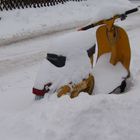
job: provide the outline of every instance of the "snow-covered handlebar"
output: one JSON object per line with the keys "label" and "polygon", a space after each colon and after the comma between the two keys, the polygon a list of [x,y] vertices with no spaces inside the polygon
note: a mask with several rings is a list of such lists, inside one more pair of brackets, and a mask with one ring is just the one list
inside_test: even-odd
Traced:
{"label": "snow-covered handlebar", "polygon": [[95,23],[93,23],[84,27],[80,28],[78,31],[88,30],[89,29],[102,24],[105,24],[106,21],[114,19],[114,20],[120,18],[122,20],[126,19],[127,15],[138,11],[138,8],[134,8],[134,9],[129,10],[122,14],[118,15],[116,15],[108,19],[101,20]]}

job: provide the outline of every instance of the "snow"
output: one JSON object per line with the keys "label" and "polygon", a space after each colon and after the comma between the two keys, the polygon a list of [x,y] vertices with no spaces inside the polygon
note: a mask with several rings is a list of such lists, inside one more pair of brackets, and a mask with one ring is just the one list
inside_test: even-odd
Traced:
{"label": "snow", "polygon": [[74,31],[69,33],[65,33],[65,34],[58,37],[52,40],[49,45],[47,49],[47,52],[50,53],[60,54],[66,56],[70,59],[72,58],[70,57],[74,57],[74,55],[78,54],[78,55],[84,52],[85,52],[92,47],[93,47],[96,42],[95,41],[95,31],[93,30],[90,30],[82,32],[78,31]]}
{"label": "snow", "polygon": [[94,38],[95,34],[93,34],[93,30],[91,31],[92,30],[85,32],[77,32],[77,31],[69,33],[65,33],[65,34],[52,40],[52,41],[47,48],[47,53],[59,55],[57,56],[65,56],[66,58],[65,66],[61,67],[57,67],[51,63],[46,59],[44,61],[41,65],[40,69],[37,76],[34,86],[34,88],[42,90],[47,83],[52,83],[52,85],[50,88],[51,92],[53,92],[60,87],[67,84],[72,83],[70,82],[77,83],[83,79],[88,77],[89,73],[91,73],[92,72],[90,60],[87,54],[87,50],[94,46],[95,42]]}
{"label": "snow", "polygon": [[[61,68],[58,68],[49,62],[50,61],[44,60],[44,61],[41,67],[37,77],[36,80],[34,87],[38,89],[42,90],[45,84],[50,83],[52,83],[52,86],[49,88],[53,90],[53,93],[59,87],[69,83],[70,83],[72,80],[74,84],[75,83],[79,82],[82,79],[87,78],[89,74],[91,71],[91,65],[88,57],[87,56],[86,52],[81,55],[82,56],[76,57],[74,58],[76,59],[69,60],[67,61],[65,66]],[[81,65],[82,64],[78,62],[80,61],[83,62],[83,65]],[[77,65],[78,63],[79,65]],[[79,71],[80,69],[80,73]],[[86,68],[88,69],[85,69]]]}
{"label": "snow", "polygon": [[105,1],[107,0],[100,0],[100,4],[97,0],[86,0],[88,1],[78,2],[68,2],[62,5],[60,4],[53,7],[49,7],[39,8],[33,9],[35,8],[21,10],[5,11],[0,13],[0,17],[2,17],[2,19],[0,23],[0,43],[1,45],[6,44],[20,40],[22,40],[42,35],[45,35],[46,33],[50,33],[67,29],[77,28],[81,26],[90,22],[94,22],[101,19],[105,18],[109,18],[115,14],[119,14],[135,6],[131,4],[128,0],[118,0],[114,2],[114,0],[108,0],[108,2]]}
{"label": "snow", "polygon": [[[129,89],[129,91],[124,94],[118,95],[111,95],[101,94],[90,96],[85,93],[81,93],[80,96],[74,99],[70,99],[68,96],[64,96],[58,99],[55,94],[50,96],[45,96],[45,98],[39,101],[34,101],[34,97],[31,92],[41,61],[46,57],[47,48],[52,40],[61,34],[65,33],[60,33],[52,35],[46,35],[42,37],[28,40],[0,47],[0,96],[1,94],[0,103],[0,139],[5,140],[56,140],[93,140],[91,139],[100,140],[106,139],[111,140],[140,140],[140,134],[139,132],[140,128],[140,93],[139,95],[140,87],[140,52],[139,48],[140,40],[139,42],[140,24],[140,11],[136,14],[132,14],[124,21],[117,22],[117,24],[122,25],[127,30],[129,37],[132,51],[131,72],[133,79],[132,84]],[[85,12],[87,15],[81,14],[80,24],[74,20],[73,23],[69,22],[70,28],[72,28],[74,22],[78,25],[87,23],[87,19],[92,21],[93,19],[91,11],[92,7],[89,6],[90,10]],[[11,17],[9,12],[5,12],[0,14],[5,18],[5,27],[0,25],[2,27],[1,32],[7,37],[6,29],[8,29],[6,25],[12,20],[16,19],[16,15]],[[12,28],[10,33],[14,35],[14,31],[20,33],[19,28],[21,22],[16,22],[16,26]],[[22,13],[21,11],[16,11],[14,12],[19,12],[19,17],[23,17],[26,10]],[[38,26],[44,20],[38,20]],[[37,11],[31,8],[32,14]],[[82,3],[77,5],[85,5],[86,1]],[[119,2],[125,3],[125,1],[115,0]],[[66,19],[62,15],[61,21]],[[64,6],[71,13],[68,9],[68,4]],[[34,30],[34,25],[29,27]],[[70,3],[70,7],[75,4]],[[72,14],[73,18],[77,15]],[[39,10],[42,12],[45,8]],[[11,12],[11,15],[14,15],[13,12]],[[27,15],[26,13],[25,18],[26,20]],[[43,31],[45,29],[40,27]],[[50,7],[49,9],[54,9]],[[22,18],[18,20],[21,21]]]}
{"label": "snow", "polygon": [[117,87],[120,85],[121,85],[121,83],[128,74],[127,70],[123,67],[121,63],[118,63],[114,66],[109,63],[108,63],[110,59],[110,54],[104,54],[104,55],[100,57],[98,61],[93,70],[93,74],[95,79],[95,85],[94,94],[107,94],[111,92]]}

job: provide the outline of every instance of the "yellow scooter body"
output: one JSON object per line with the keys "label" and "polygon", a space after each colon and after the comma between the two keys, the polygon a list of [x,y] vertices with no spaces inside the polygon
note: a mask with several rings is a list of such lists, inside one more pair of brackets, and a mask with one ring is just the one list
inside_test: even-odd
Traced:
{"label": "yellow scooter body", "polygon": [[[119,62],[121,62],[124,67],[128,72],[128,76],[125,78],[128,78],[130,73],[129,67],[130,65],[131,53],[128,36],[127,35],[125,31],[125,30],[120,27],[116,26],[113,23],[115,22],[112,20],[105,22],[108,23],[104,25],[99,27],[96,32],[98,47],[98,53],[97,60],[98,60],[100,56],[106,53],[111,53],[110,63],[114,65],[118,63]],[[78,96],[80,92],[84,91],[90,94],[92,94],[92,93],[94,86],[94,79],[93,75],[89,75],[89,77],[80,82],[75,85],[65,85],[59,88],[58,93],[58,97],[60,97],[65,94],[70,93],[70,97],[73,98]],[[93,54],[90,58],[91,64],[93,64]]]}
{"label": "yellow scooter body", "polygon": [[[107,21],[107,24],[104,25],[99,27],[96,32],[98,47],[98,53],[97,60],[98,60],[100,56],[106,53],[111,53],[110,63],[114,65],[118,63],[116,62],[121,62],[124,67],[128,72],[128,76],[125,78],[128,78],[130,73],[129,67],[130,65],[131,53],[128,36],[127,35],[125,31],[125,30],[120,27],[113,25],[113,20]],[[65,94],[70,93],[70,97],[73,98],[78,96],[80,92],[84,91],[90,94],[92,94],[92,93],[94,86],[94,79],[93,75],[89,75],[89,77],[75,85],[65,85],[59,88],[58,93],[58,97],[60,97]],[[93,64],[93,54],[90,58],[91,64]]]}
{"label": "yellow scooter body", "polygon": [[98,47],[98,54],[97,58],[98,60],[100,56],[106,53],[111,53],[110,63],[114,65],[118,62],[121,62],[124,67],[125,67],[128,72],[128,76],[130,74],[130,70],[129,69],[130,65],[131,53],[129,41],[127,34],[123,28],[113,25],[111,29],[109,30],[108,31],[107,25],[102,25],[104,26],[99,27],[96,32],[97,41]]}
{"label": "yellow scooter body", "polygon": [[81,92],[86,92],[90,95],[92,95],[92,92],[94,88],[94,79],[93,75],[89,74],[88,78],[86,79],[84,79],[80,82],[76,84],[72,84],[72,83],[65,85],[59,88],[57,92],[58,93],[57,96],[60,97],[67,94],[68,93],[69,93],[71,98],[73,98],[77,97],[80,93]]}

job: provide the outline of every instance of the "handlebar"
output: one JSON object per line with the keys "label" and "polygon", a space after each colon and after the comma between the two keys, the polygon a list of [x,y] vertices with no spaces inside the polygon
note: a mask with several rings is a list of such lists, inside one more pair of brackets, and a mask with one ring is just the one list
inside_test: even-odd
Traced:
{"label": "handlebar", "polygon": [[134,8],[134,9],[129,10],[125,12],[125,15],[127,15],[138,11],[138,8]]}

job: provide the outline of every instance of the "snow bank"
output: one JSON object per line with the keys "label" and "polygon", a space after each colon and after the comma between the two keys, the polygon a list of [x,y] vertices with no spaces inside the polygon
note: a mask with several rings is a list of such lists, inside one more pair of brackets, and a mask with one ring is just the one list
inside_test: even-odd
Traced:
{"label": "snow bank", "polygon": [[90,96],[84,93],[79,96],[79,97],[72,100],[69,97],[65,96],[58,100],[56,96],[52,96],[47,99],[47,97],[40,102],[35,102],[27,109],[17,113],[6,114],[1,111],[1,123],[0,128],[1,132],[1,138],[6,140],[10,139],[19,140],[17,139],[24,140],[47,140],[45,139],[54,140],[93,140],[93,139],[97,140],[101,140],[105,139],[110,140],[119,140],[117,139],[123,140],[125,139],[130,140],[134,139],[139,140],[140,137],[139,132],[140,117],[139,119],[140,111],[139,113],[140,107],[138,104],[140,99],[140,97],[138,94],[134,94],[138,91],[138,87],[136,90],[133,90],[133,93],[125,94],[121,96],[114,95],[110,95],[106,96],[104,95]]}
{"label": "snow bank", "polygon": [[[33,97],[31,93],[31,88],[33,84],[36,73],[38,68],[37,64],[33,66],[34,63],[30,62],[28,67],[22,63],[22,69],[17,71],[17,69],[13,72],[9,69],[9,74],[1,75],[0,80],[0,96],[1,94],[0,103],[0,139],[3,140],[59,140],[103,140],[105,139],[110,140],[140,140],[140,134],[139,132],[140,128],[140,93],[139,95],[140,87],[140,65],[139,34],[140,30],[139,26],[134,26],[140,24],[139,15],[132,17],[128,20],[123,22],[125,28],[127,22],[129,26],[130,28],[133,23],[133,27],[128,31],[132,50],[132,56],[131,71],[134,76],[134,85],[131,89],[127,94],[117,95],[103,95],[90,96],[82,92],[79,97],[72,100],[67,96],[58,99],[55,94],[51,96],[46,96],[43,100],[36,102],[33,101]],[[11,58],[16,54],[9,50],[13,48],[17,55],[20,55],[19,47],[25,48],[25,54],[28,49],[29,42],[24,42],[20,44],[13,45],[6,47],[4,58],[8,57],[7,62]],[[47,45],[44,42],[42,45],[40,40],[35,46],[36,40],[30,41],[31,45],[30,51],[32,52],[32,48],[36,48],[36,52],[38,47],[45,46]],[[25,59],[27,59],[26,55],[21,56]],[[13,64],[14,68],[17,64]],[[9,68],[5,67],[5,71]],[[19,26],[17,21],[17,27]],[[4,54],[4,47],[3,48],[3,52]],[[31,59],[28,57],[29,61]],[[21,60],[17,62],[19,62],[20,64]],[[19,15],[20,16],[20,10]]]}
{"label": "snow bank", "polygon": [[50,33],[67,29],[75,28],[81,26],[85,23],[86,24],[90,22],[94,22],[100,19],[107,18],[114,15],[114,14],[118,14],[124,12],[124,11],[132,8],[134,6],[127,0],[111,0],[105,1],[107,0],[102,0],[99,2],[96,0],[86,0],[88,1],[78,2],[69,2],[62,5],[61,4],[51,7],[25,9],[21,10],[5,11],[0,13],[0,15],[2,19],[0,23],[0,44],[6,44],[33,37],[42,35],[48,33]]}

